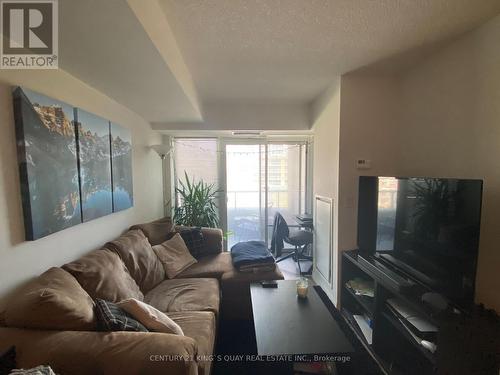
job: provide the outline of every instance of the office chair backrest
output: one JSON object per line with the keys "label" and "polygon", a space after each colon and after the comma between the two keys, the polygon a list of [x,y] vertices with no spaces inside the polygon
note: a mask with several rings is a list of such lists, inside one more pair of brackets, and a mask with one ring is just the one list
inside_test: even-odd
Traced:
{"label": "office chair backrest", "polygon": [[281,212],[276,212],[274,216],[273,231],[273,236],[277,235],[276,234],[276,231],[280,231],[283,238],[289,236],[289,228],[287,223],[283,216],[279,213]]}

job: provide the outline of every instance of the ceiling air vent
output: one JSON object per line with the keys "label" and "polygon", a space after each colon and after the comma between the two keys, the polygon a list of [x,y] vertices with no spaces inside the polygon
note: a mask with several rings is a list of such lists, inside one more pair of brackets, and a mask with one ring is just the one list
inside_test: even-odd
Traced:
{"label": "ceiling air vent", "polygon": [[237,136],[254,137],[258,137],[262,135],[262,132],[260,131],[233,131],[232,134],[233,136]]}

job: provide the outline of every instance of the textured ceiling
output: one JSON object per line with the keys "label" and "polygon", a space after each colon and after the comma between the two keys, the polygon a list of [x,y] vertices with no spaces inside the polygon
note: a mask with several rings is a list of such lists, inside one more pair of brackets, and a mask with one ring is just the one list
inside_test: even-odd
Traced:
{"label": "textured ceiling", "polygon": [[500,12],[500,0],[160,0],[194,80],[202,100],[239,99],[287,99],[311,101],[326,88],[335,76],[402,52],[446,39],[471,29]]}

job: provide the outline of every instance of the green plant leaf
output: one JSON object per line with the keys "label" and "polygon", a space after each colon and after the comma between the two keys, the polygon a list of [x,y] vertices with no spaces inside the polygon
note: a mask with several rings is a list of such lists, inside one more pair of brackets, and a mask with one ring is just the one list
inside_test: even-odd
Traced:
{"label": "green plant leaf", "polygon": [[213,184],[208,184],[201,180],[197,182],[193,179],[191,180],[185,171],[185,181],[179,181],[178,188],[176,188],[176,192],[180,198],[176,201],[177,204],[174,210],[174,222],[179,225],[207,227],[218,227],[219,223],[218,210],[216,202],[218,191]]}

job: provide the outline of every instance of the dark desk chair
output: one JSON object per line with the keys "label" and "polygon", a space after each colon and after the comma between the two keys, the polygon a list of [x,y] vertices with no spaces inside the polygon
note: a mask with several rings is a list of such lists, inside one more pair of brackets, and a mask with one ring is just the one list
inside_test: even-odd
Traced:
{"label": "dark desk chair", "polygon": [[[302,274],[300,263],[300,260],[312,260],[312,257],[304,254],[305,251],[308,245],[312,244],[313,240],[313,234],[311,231],[303,230],[290,230],[287,223],[280,213],[277,212],[274,219],[272,247],[275,247],[277,243],[284,242],[294,246],[294,251],[284,256],[277,259],[276,264],[284,260],[292,257],[298,264],[300,274]],[[275,252],[278,256],[282,253],[280,248],[279,251]]]}

